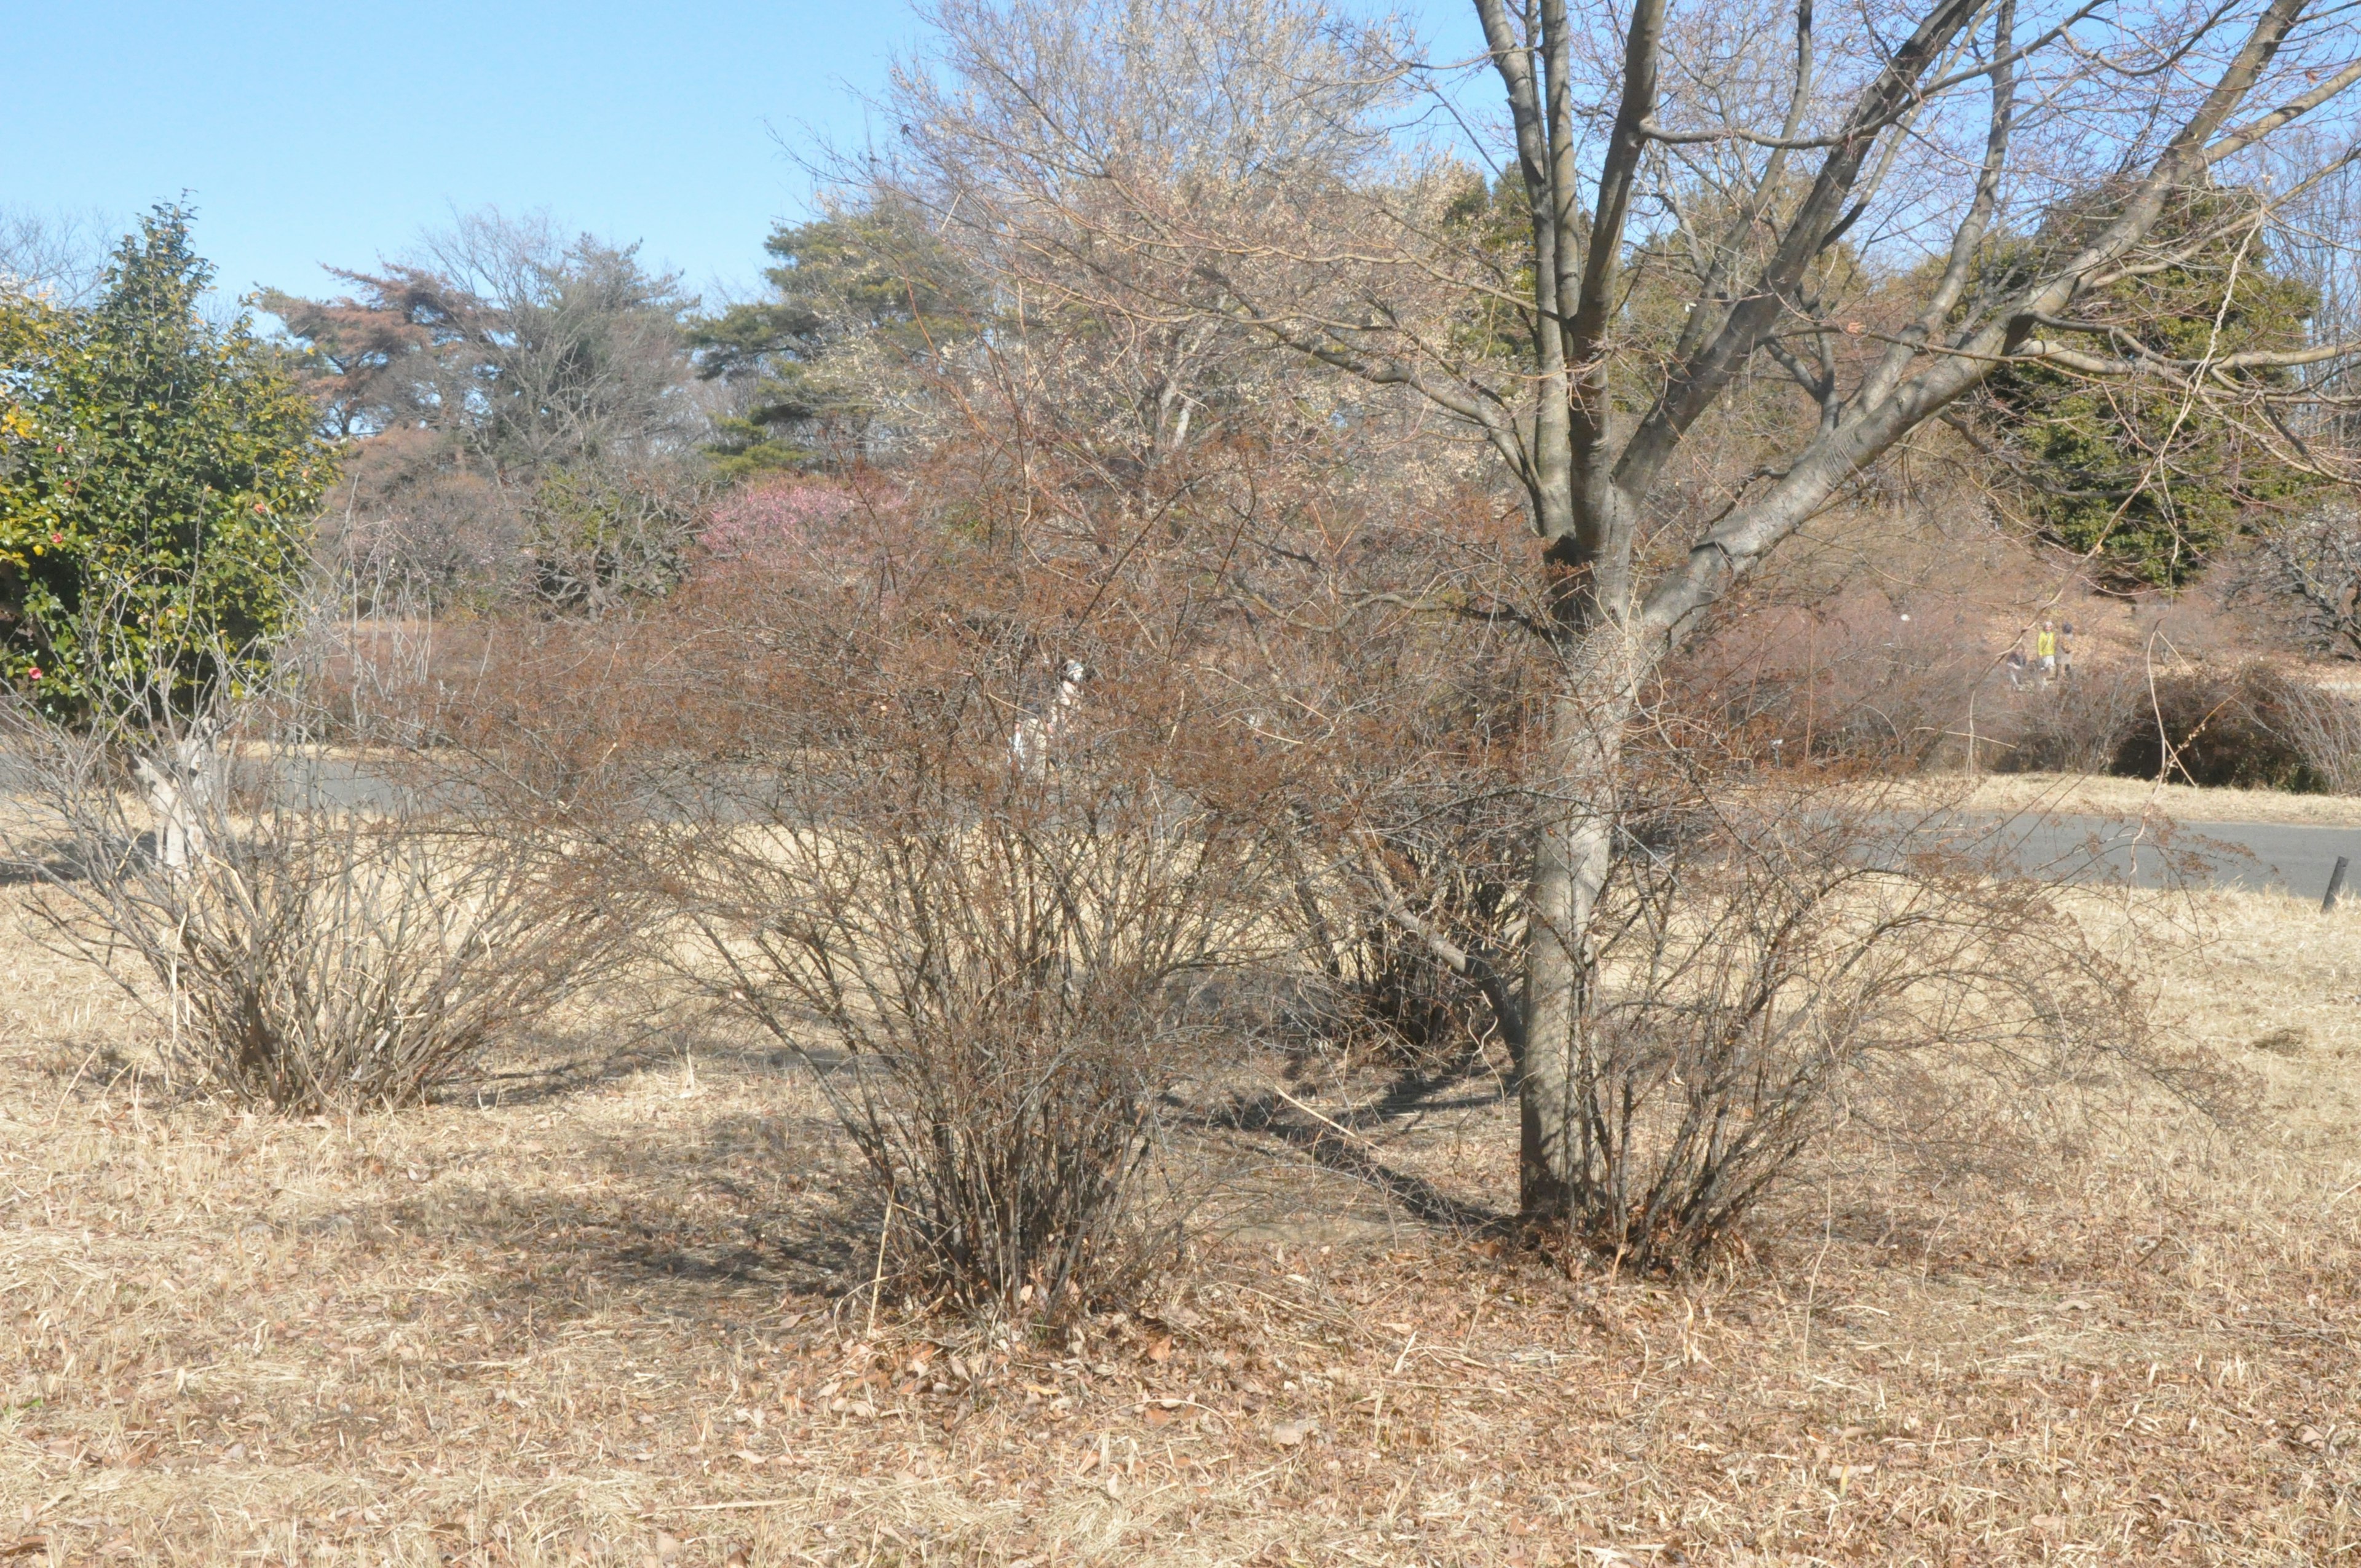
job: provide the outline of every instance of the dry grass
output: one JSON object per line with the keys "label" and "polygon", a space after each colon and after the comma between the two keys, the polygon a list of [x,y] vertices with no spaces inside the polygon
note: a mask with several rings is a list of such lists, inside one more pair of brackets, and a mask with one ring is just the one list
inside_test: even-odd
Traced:
{"label": "dry grass", "polygon": [[[1563,1270],[1414,1223],[1360,1182],[1267,1145],[1227,1223],[1157,1318],[1096,1325],[1080,1344],[1000,1348],[956,1321],[867,1313],[875,1217],[846,1209],[850,1156],[785,1064],[682,1034],[606,1069],[562,1068],[599,1042],[552,1027],[531,1072],[488,1085],[485,1102],[333,1124],[249,1119],[165,1097],[134,1073],[136,1021],[87,974],[12,948],[0,978],[0,1550],[21,1563],[641,1563],[645,1561],[912,1564],[2207,1562],[2334,1563],[2361,1540],[2353,1508],[2361,1421],[2353,1317],[2361,1190],[2346,1129],[2361,1069],[2361,921],[2261,895],[2221,895],[2201,909],[2214,945],[2167,985],[2167,1006],[2262,1076],[2268,1131],[2227,1140],[2141,1112],[2048,1183],[2007,1186],[1861,1159],[1844,1186],[1800,1193],[1756,1226],[1753,1255],[1681,1286]],[[1509,1191],[1503,1108],[1480,1097],[1362,1147],[1463,1203],[1499,1203]]]}
{"label": "dry grass", "polygon": [[[1980,775],[1963,801],[1964,808],[1978,811],[2017,811],[2136,817],[2152,810],[2179,822],[2242,822],[2361,827],[2361,797],[2296,795],[2267,789],[2204,788],[2103,775],[2024,773]],[[1936,786],[1947,790],[1960,781],[1946,779]]]}

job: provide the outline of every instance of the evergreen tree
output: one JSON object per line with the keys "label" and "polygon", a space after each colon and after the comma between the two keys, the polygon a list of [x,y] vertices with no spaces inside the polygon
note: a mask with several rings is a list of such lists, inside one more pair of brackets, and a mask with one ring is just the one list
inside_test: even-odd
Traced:
{"label": "evergreen tree", "polygon": [[[2120,587],[2180,585],[2257,513],[2282,510],[2313,486],[2311,477],[2279,462],[2241,425],[2168,376],[2085,378],[2049,363],[2003,367],[1989,383],[1984,432],[2019,480],[2024,510],[2044,538],[2092,559],[2103,578]],[[2165,264],[2125,279],[2092,301],[2076,327],[2097,356],[2193,362],[2250,350],[2281,350],[2302,345],[2315,298],[2309,285],[2273,271],[2251,194],[2214,190],[2183,200],[2162,222],[2153,245]],[[2013,274],[2070,247],[2109,215],[2103,200],[2062,211],[2034,240],[1996,247],[1994,271]],[[2284,381],[2288,372],[2265,368],[2220,372],[2250,387]]]}
{"label": "evergreen tree", "polygon": [[775,230],[764,245],[777,264],[765,270],[770,298],[735,306],[694,326],[691,335],[702,375],[750,387],[743,411],[719,421],[713,453],[723,476],[734,479],[813,466],[845,450],[865,454],[892,436],[891,407],[913,367],[977,331],[972,286],[957,259],[913,214],[895,203],[882,202]]}
{"label": "evergreen tree", "polygon": [[63,308],[30,293],[0,293],[0,675],[60,718],[83,710],[97,688],[151,687],[185,701],[265,651],[288,627],[317,508],[334,475],[331,453],[315,433],[318,415],[275,347],[256,335],[246,315],[224,325],[208,322],[201,306],[213,269],[192,250],[187,210],[159,205],[117,248],[95,304]]}

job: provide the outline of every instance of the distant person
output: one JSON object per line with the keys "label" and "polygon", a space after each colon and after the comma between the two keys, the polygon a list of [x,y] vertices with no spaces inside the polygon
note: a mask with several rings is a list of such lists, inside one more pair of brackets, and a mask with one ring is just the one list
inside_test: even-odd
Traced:
{"label": "distant person", "polygon": [[2045,620],[2037,632],[2035,641],[2035,662],[2040,673],[2041,684],[2044,687],[2049,686],[2056,678],[2058,664],[2058,637],[2054,625]]}
{"label": "distant person", "polygon": [[2021,689],[2028,666],[2026,657],[2019,647],[2012,646],[2003,662],[2003,667],[2009,684],[2013,689]]}
{"label": "distant person", "polygon": [[2076,630],[2071,622],[2061,625],[2057,641],[2057,663],[2059,678],[2062,683],[2070,677],[2072,664],[2073,644]]}

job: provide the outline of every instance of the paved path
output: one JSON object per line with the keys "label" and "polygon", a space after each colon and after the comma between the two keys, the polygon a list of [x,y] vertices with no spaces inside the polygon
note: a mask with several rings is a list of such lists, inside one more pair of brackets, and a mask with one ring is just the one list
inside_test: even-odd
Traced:
{"label": "paved path", "polygon": [[2349,857],[2348,894],[2361,897],[2361,827],[2278,823],[2204,822],[2178,824],[2164,849],[2136,824],[2117,818],[2079,816],[2042,817],[2028,814],[2001,820],[1999,833],[2015,859],[2026,868],[2069,871],[2081,877],[2125,877],[2146,886],[2167,881],[2169,859],[2196,858],[2198,864],[2183,867],[2219,883],[2254,888],[2274,888],[2315,900],[2323,894],[2337,857]]}
{"label": "paved path", "polygon": [[[1960,818],[1961,839],[1989,849],[1994,834],[2006,858],[2038,874],[2085,879],[2125,879],[2142,885],[2158,885],[2174,874],[2249,888],[2273,888],[2314,900],[2321,898],[2338,856],[2350,858],[2349,896],[2361,897],[2361,822],[2352,826],[2244,822],[2180,823],[2162,848],[2153,831],[2125,818],[2026,812],[2007,817],[1971,813]],[[316,763],[308,784],[317,796],[335,806],[366,807],[392,798],[388,785],[348,759],[330,759]],[[14,761],[0,751],[0,799],[16,793],[30,782],[13,775]],[[679,801],[653,799],[650,815],[664,818],[679,813]]]}

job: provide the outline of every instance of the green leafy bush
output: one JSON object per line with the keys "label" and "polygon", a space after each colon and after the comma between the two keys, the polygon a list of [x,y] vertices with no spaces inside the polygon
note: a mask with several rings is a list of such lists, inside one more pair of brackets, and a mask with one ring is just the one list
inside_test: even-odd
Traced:
{"label": "green leafy bush", "polygon": [[94,305],[65,308],[36,296],[0,293],[0,675],[55,718],[84,713],[101,689],[161,691],[182,706],[286,630],[314,515],[335,470],[312,404],[247,317],[215,325],[201,308],[214,269],[192,251],[187,211],[163,204],[119,246]]}

